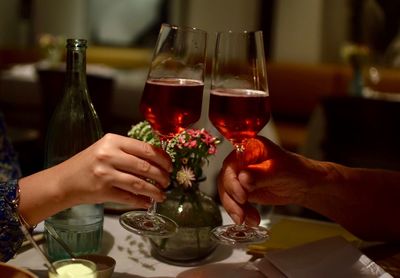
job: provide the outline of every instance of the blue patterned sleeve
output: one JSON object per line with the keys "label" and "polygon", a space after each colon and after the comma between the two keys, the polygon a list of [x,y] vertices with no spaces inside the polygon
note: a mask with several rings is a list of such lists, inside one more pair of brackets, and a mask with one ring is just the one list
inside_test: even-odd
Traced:
{"label": "blue patterned sleeve", "polygon": [[17,207],[18,203],[14,200],[18,200],[19,195],[18,178],[20,178],[21,174],[16,152],[15,152],[6,132],[6,127],[2,113],[0,111],[0,261],[7,261],[13,257],[18,249],[21,245],[24,237],[19,227],[19,222],[17,214]]}
{"label": "blue patterned sleeve", "polygon": [[15,204],[15,200],[18,200],[18,180],[11,180],[7,182],[0,183],[0,261],[4,262],[10,260],[14,256],[16,252],[20,247],[24,238],[23,234],[19,227],[20,223],[18,219],[17,212],[17,205]]}
{"label": "blue patterned sleeve", "polygon": [[17,155],[7,135],[7,131],[6,126],[3,115],[0,111],[0,182],[5,182],[11,179],[17,179],[21,177],[21,172],[19,164]]}

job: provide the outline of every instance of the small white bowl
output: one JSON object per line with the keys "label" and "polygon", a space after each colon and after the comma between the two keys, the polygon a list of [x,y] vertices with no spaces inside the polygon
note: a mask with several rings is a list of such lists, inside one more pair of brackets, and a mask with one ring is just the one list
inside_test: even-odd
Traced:
{"label": "small white bowl", "polygon": [[97,278],[110,278],[113,274],[116,263],[115,259],[109,256],[97,254],[88,254],[86,255],[82,255],[78,257],[84,259],[89,260],[95,263],[96,263],[97,271]]}

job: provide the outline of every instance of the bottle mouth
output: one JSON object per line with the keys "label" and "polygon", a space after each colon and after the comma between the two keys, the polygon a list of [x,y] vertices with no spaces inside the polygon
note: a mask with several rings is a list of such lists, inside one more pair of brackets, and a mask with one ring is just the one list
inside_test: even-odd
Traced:
{"label": "bottle mouth", "polygon": [[67,45],[65,45],[69,48],[70,47],[74,48],[87,47],[87,40],[85,39],[67,39]]}

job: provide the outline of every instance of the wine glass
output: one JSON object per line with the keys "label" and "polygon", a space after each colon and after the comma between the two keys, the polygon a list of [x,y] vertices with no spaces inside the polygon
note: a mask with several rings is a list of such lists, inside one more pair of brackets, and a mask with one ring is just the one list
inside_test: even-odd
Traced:
{"label": "wine glass", "polygon": [[[187,127],[199,120],[201,112],[204,83],[207,32],[196,28],[162,24],[154,52],[149,72],[140,103],[140,111],[160,138],[161,147],[165,149],[167,143],[170,138]],[[124,214],[120,217],[120,222],[123,227],[132,232],[142,235],[162,237],[172,236],[177,230],[177,224],[167,217],[156,213],[156,202],[152,199],[152,206],[146,211],[131,211]]]}
{"label": "wine glass", "polygon": [[[222,135],[232,143],[236,151],[237,158],[240,164],[247,140],[255,136],[268,122],[270,118],[270,102],[266,74],[266,66],[262,31],[246,32],[229,32],[218,32],[213,62],[209,110],[209,118],[211,122]],[[268,237],[268,230],[262,226],[252,227],[242,224],[238,225],[233,224],[217,227],[211,231],[212,238],[220,243],[231,245],[260,242],[265,241]],[[238,167],[244,168],[245,164]]]}

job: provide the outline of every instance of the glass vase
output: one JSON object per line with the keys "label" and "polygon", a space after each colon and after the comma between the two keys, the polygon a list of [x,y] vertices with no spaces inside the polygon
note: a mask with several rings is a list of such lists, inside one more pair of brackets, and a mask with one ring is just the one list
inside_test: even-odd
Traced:
{"label": "glass vase", "polygon": [[151,247],[153,256],[160,260],[171,264],[180,265],[195,265],[210,255],[215,249],[217,245],[210,237],[210,232],[213,228],[222,224],[222,217],[219,207],[213,199],[199,190],[199,183],[197,182],[189,188],[184,188],[181,186],[174,186],[167,194],[166,200],[158,205],[156,211],[174,220],[179,226],[177,234],[169,238],[150,238]]}

